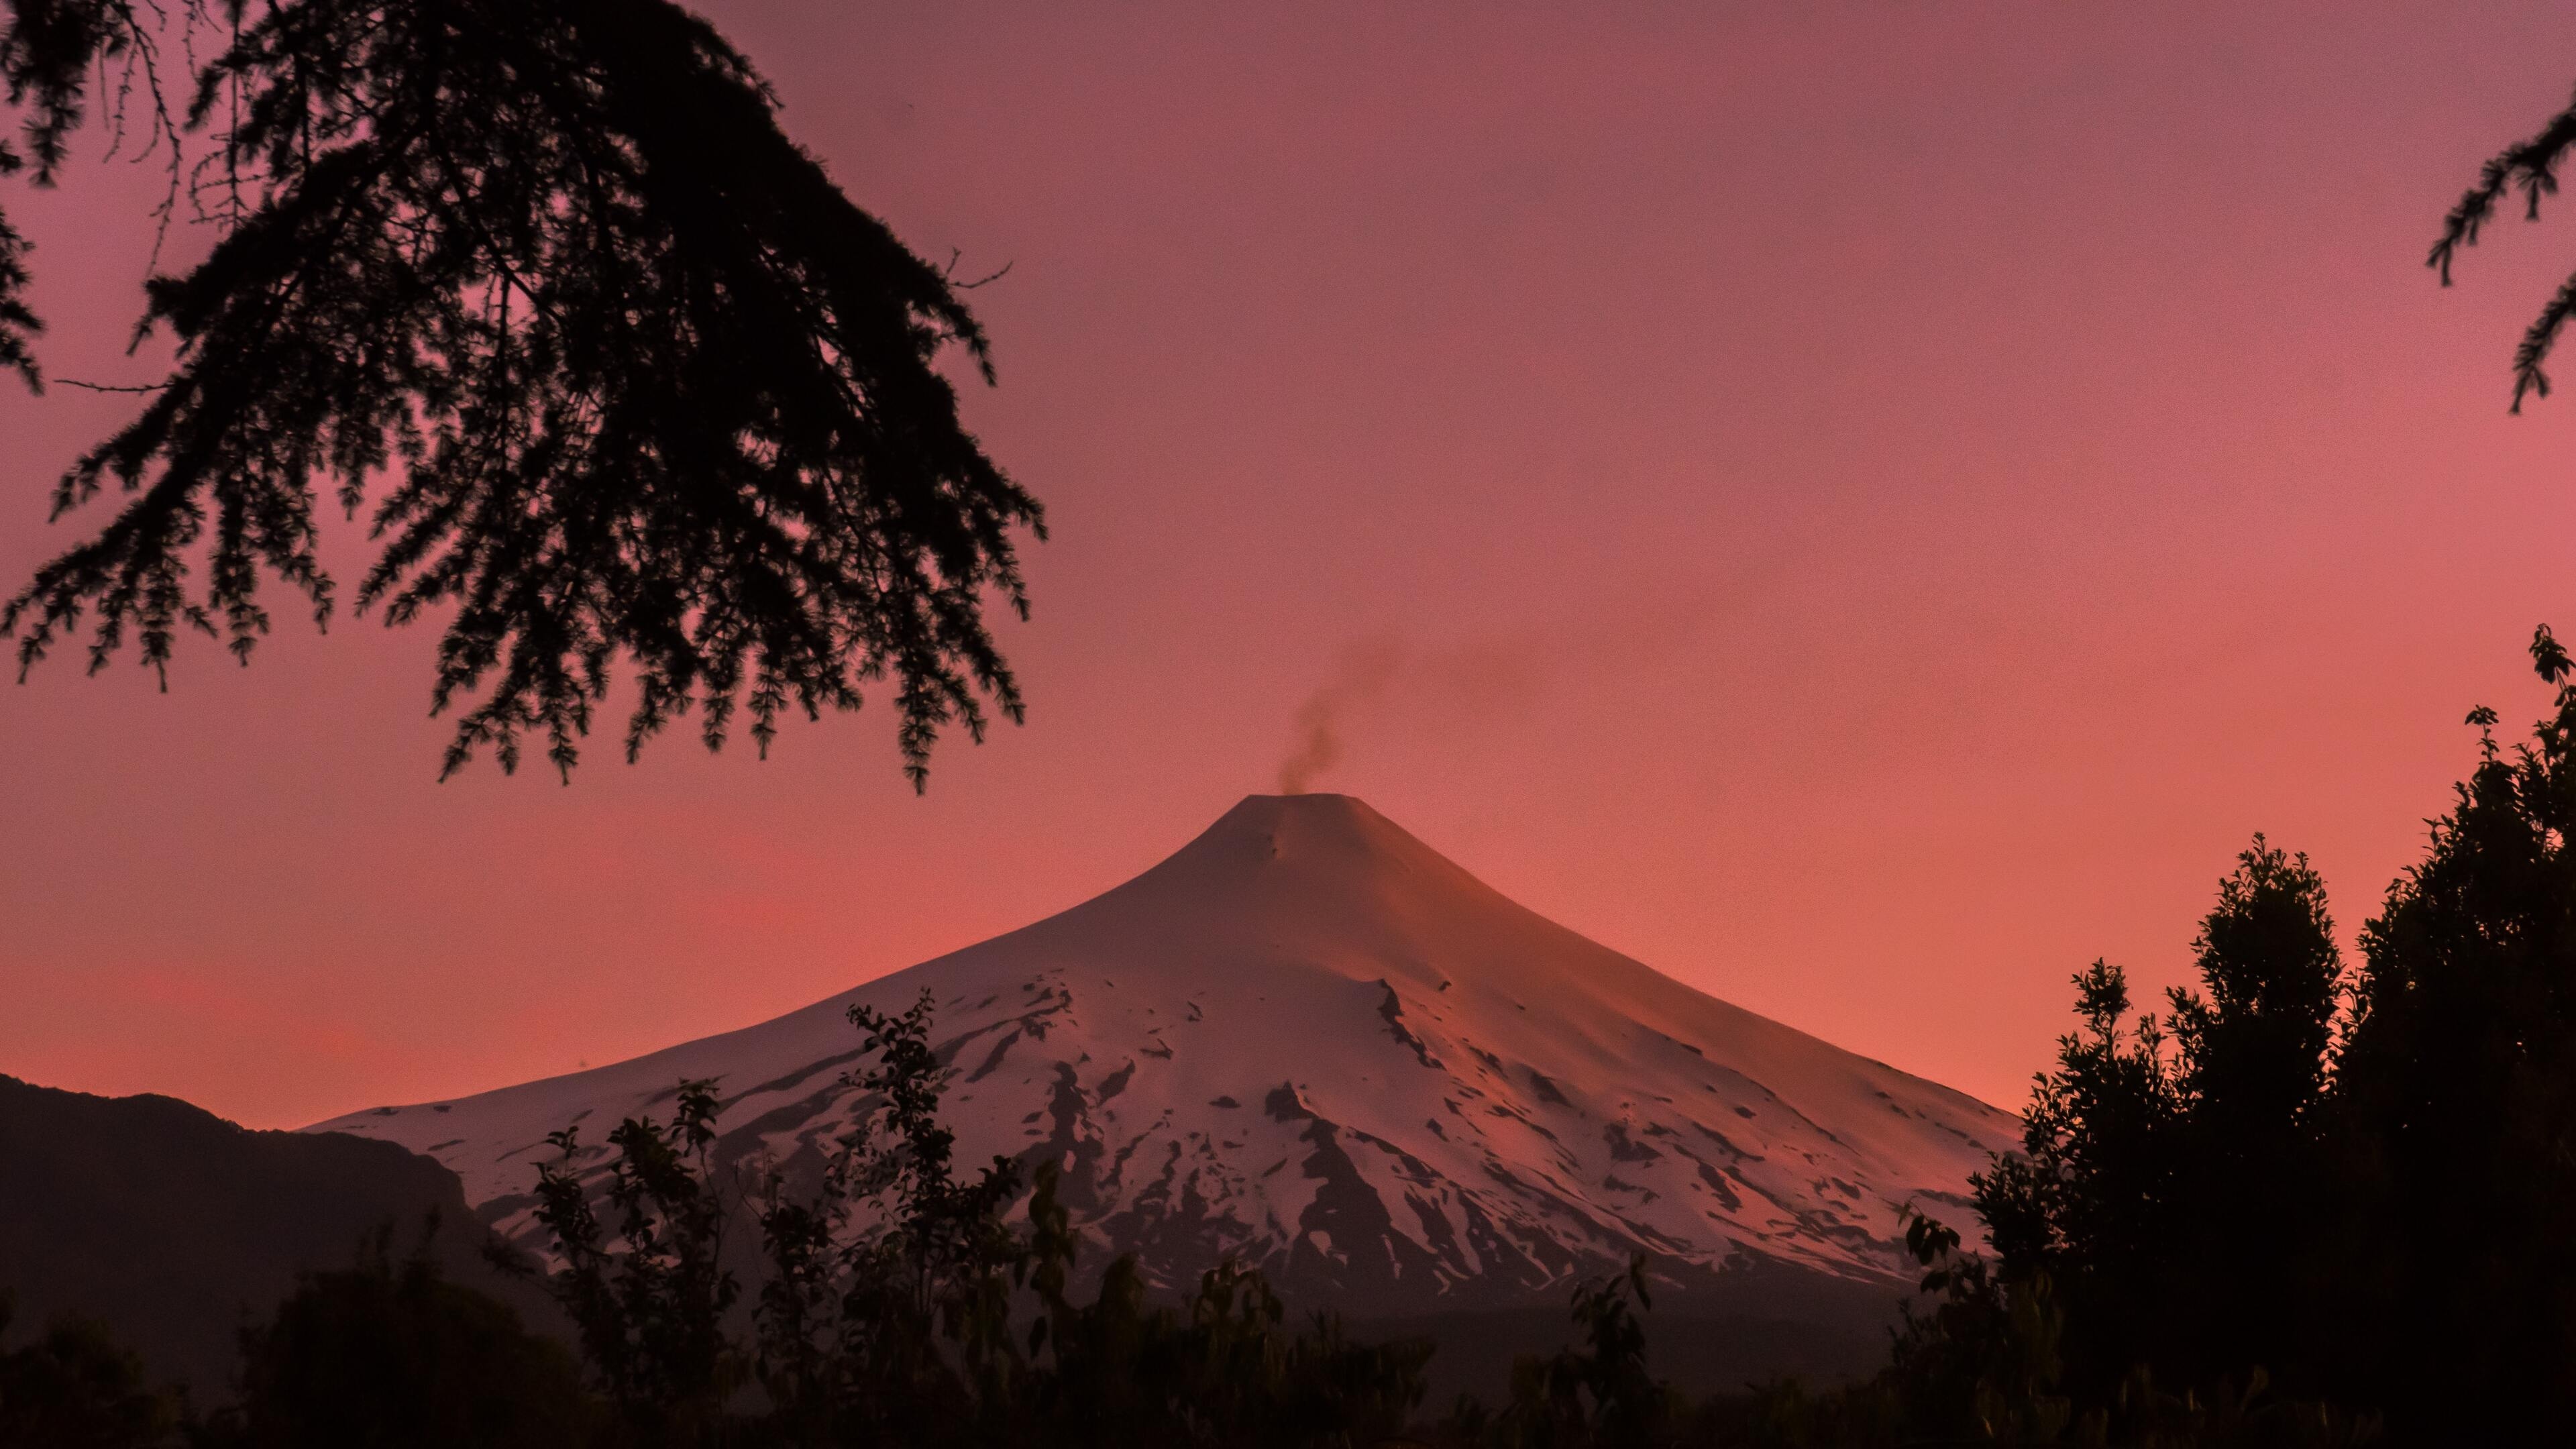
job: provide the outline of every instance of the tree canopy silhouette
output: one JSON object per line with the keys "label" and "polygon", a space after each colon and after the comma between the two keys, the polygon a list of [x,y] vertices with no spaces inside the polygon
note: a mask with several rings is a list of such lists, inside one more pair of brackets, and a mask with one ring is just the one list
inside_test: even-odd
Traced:
{"label": "tree canopy silhouette", "polygon": [[[2478,179],[2449,212],[2426,260],[2445,287],[2451,284],[2454,263],[2461,249],[2475,245],[2503,203],[2519,192],[2526,220],[2539,221],[2543,198],[2559,191],[2558,171],[2576,144],[2576,100],[2567,107],[2548,120],[2535,134],[2496,153],[2483,166]],[[2527,328],[2512,359],[2515,380],[2511,409],[2518,414],[2526,395],[2547,396],[2552,385],[2545,364],[2571,318],[2576,318],[2576,274],[2571,274]]]}
{"label": "tree canopy silhouette", "polygon": [[2399,1442],[2481,1442],[2576,1410],[2576,1256],[2565,1230],[2565,1205],[2576,1192],[2576,727],[2576,661],[2544,625],[2528,653],[2556,700],[2523,744],[2500,744],[2493,708],[2469,713],[2480,734],[2476,766],[2359,934],[2360,961],[2344,964],[2317,872],[2258,837],[2225,882],[2195,944],[2203,992],[2170,992],[2167,1012],[2132,1016],[2124,973],[2100,961],[2075,978],[2081,1029],[2062,1038],[2057,1066],[2036,1082],[2021,1153],[2001,1156],[1974,1183],[1995,1253],[1994,1292],[2062,1306],[2064,1382],[2076,1402],[2107,1402],[2136,1374],[2179,1385],[2274,1383],[2295,1394],[2384,1413]]}
{"label": "tree canopy silhouette", "polygon": [[[172,200],[221,228],[203,263],[150,281],[138,336],[168,328],[177,361],[127,424],[72,465],[53,491],[57,518],[112,489],[124,499],[97,534],[46,564],[0,611],[25,670],[83,627],[93,671],[129,645],[163,673],[183,628],[222,638],[245,662],[271,622],[262,586],[273,575],[327,623],[342,595],[318,555],[317,495],[325,489],[380,545],[352,600],[395,625],[445,610],[432,712],[461,707],[443,775],[488,746],[506,771],[532,736],[566,778],[621,660],[636,676],[626,753],[692,709],[707,746],[720,747],[742,712],[764,752],[784,712],[856,709],[870,680],[893,690],[903,765],[919,788],[936,735],[956,723],[980,740],[992,707],[1018,721],[1023,697],[986,624],[988,598],[1027,613],[1015,534],[1044,535],[1042,511],[962,426],[942,358],[959,355],[992,380],[987,340],[950,273],[912,253],[779,129],[776,96],[715,28],[667,0],[188,0],[171,19],[144,0],[1,0],[0,70],[24,119],[23,147],[0,146],[0,170],[51,183],[85,120],[172,147]],[[0,361],[39,387],[24,238],[0,218]],[[223,43],[173,74],[167,26]]]}
{"label": "tree canopy silhouette", "polygon": [[2318,872],[2258,834],[2224,880],[2193,944],[2202,990],[2170,989],[2165,1013],[2133,1017],[2124,969],[2100,959],[2074,977],[2081,1030],[2061,1038],[2058,1065],[2035,1082],[2021,1154],[2000,1155],[1973,1184],[2004,1277],[2025,1283],[2048,1274],[2071,1316],[2069,1366],[2077,1386],[2103,1396],[2141,1362],[2187,1384],[2258,1366],[2284,1373],[2279,1345],[2315,1337],[2310,1296],[2296,1290],[2324,1212],[2316,1203],[2329,1061],[2339,1009],[2349,985]]}

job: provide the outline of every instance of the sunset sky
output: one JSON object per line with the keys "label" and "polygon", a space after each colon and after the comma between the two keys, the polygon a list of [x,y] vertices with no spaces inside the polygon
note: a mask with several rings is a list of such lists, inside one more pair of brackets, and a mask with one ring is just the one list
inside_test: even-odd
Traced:
{"label": "sunset sky", "polygon": [[[2011,1108],[2067,1023],[2070,973],[2105,954],[2154,988],[2186,978],[2193,924],[2253,831],[2314,857],[2349,939],[2474,758],[2473,704],[2525,723],[2547,703],[2521,652],[2535,622],[2576,629],[2576,396],[2507,416],[2513,340],[2576,259],[2576,213],[2495,229],[2445,292],[2421,264],[2442,213],[2492,149],[2537,127],[2576,83],[2576,12],[2548,5],[877,7],[735,0],[707,8],[778,85],[788,129],[922,253],[1007,276],[971,294],[994,339],[1000,386],[968,397],[969,424],[1048,508],[1053,540],[1027,551],[1036,615],[1001,632],[1032,701],[1028,725],[941,746],[924,797],[903,780],[885,710],[788,728],[768,761],[668,737],[630,768],[602,738],[567,788],[542,771],[435,778],[449,724],[426,717],[434,632],[343,619],[321,636],[277,592],[278,631],[245,671],[203,639],[184,646],[165,695],[131,659],[91,680],[73,650],[0,693],[0,1072],[93,1092],[165,1091],[261,1127],[501,1086],[747,1024],[1070,905],[1143,870],[1279,774],[1323,690],[1343,752],[1308,783],[1356,794],[1520,902],[1701,989]],[[60,193],[6,197],[32,236],[52,374],[122,384],[154,375],[121,352],[148,265],[157,171],[101,158],[96,131]],[[0,383],[0,570],[8,589],[106,515],[45,525],[46,487],[133,399]],[[341,527],[330,556],[354,575],[363,529]]]}

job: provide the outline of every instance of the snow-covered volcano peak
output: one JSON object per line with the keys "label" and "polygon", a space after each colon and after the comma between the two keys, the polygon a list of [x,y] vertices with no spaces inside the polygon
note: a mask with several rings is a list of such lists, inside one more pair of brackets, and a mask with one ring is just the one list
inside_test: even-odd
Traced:
{"label": "snow-covered volcano peak", "polygon": [[1446,896],[1453,907],[1481,894],[1491,906],[1510,903],[1356,797],[1339,794],[1249,795],[1171,857],[1090,904],[1101,905],[1135,896],[1153,898],[1157,906],[1243,921],[1245,912],[1384,914],[1433,903],[1425,895]]}
{"label": "snow-covered volcano peak", "polygon": [[1332,792],[1306,792],[1293,794],[1248,794],[1171,859],[1179,861],[1207,851],[1239,847],[1275,858],[1283,845],[1293,844],[1311,859],[1337,858],[1346,870],[1365,871],[1372,856],[1392,860],[1408,854],[1427,856],[1437,854],[1356,797]]}
{"label": "snow-covered volcano peak", "polygon": [[1355,798],[1310,794],[1247,797],[1179,851],[1132,880],[1064,912],[763,1024],[592,1071],[449,1102],[357,1113],[321,1127],[395,1139],[448,1161],[496,1223],[518,1230],[545,1135],[580,1117],[603,1122],[655,1108],[683,1076],[720,1080],[725,1151],[807,1171],[870,1104],[844,1079],[859,1044],[844,1015],[854,1001],[896,1011],[928,991],[962,1153],[1057,1164],[1075,1218],[1104,1249],[1136,1253],[1152,1279],[1178,1285],[1227,1254],[1263,1265],[1290,1292],[1364,1308],[1511,1300],[1648,1251],[1668,1276],[1686,1280],[1766,1261],[1864,1279],[1896,1273],[1903,1201],[1956,1202],[1967,1175],[2013,1136],[2012,1119],[1968,1098],[1709,997],[1519,907]]}
{"label": "snow-covered volcano peak", "polygon": [[1318,793],[1248,796],[1176,853],[1122,886],[1018,933],[1070,945],[1104,959],[1123,955],[1137,971],[1165,968],[1254,972],[1286,963],[1425,982],[1436,987],[1446,980],[1428,960],[1504,929],[1541,922],[1353,796]]}
{"label": "snow-covered volcano peak", "polygon": [[1472,877],[1356,797],[1333,793],[1247,796],[1177,853],[1133,883],[1138,886],[1169,881],[1173,886],[1320,899],[1355,893],[1368,894],[1384,902],[1434,881],[1483,889]]}

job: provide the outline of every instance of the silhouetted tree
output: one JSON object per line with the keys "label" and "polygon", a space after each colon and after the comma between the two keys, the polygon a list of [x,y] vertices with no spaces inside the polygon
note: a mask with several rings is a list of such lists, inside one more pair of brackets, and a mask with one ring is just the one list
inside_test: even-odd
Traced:
{"label": "silhouetted tree", "polygon": [[2576,851],[2576,699],[2566,654],[2544,626],[2531,649],[2541,676],[2559,687],[2555,710],[2526,745],[2503,751],[2492,738],[2493,711],[2478,710],[2482,759],[2445,816],[2434,822],[2427,855],[2392,886],[2380,914],[2366,925],[2355,1020],[2341,1060],[2338,1089],[2347,1120],[2348,1185],[2370,1255],[2351,1264],[2349,1314],[2377,1325],[2349,1346],[2355,1367],[2397,1398],[2404,1417],[2498,1430],[2518,1416],[2576,1414],[2576,1239],[2568,1232],[2567,1205],[2576,1199]]}
{"label": "silhouetted tree", "polygon": [[2362,966],[2346,977],[2316,872],[2258,838],[2227,882],[2196,943],[2204,994],[2174,992],[2169,1013],[2123,1028],[2127,991],[2118,969],[2098,963],[2076,981],[2086,1030],[2068,1038],[2034,1095],[2023,1150],[1976,1179],[2002,1285],[2053,1283],[2066,1308],[2067,1380],[2078,1401],[2101,1402],[2133,1381],[2251,1384],[2257,1370],[2297,1393],[2387,1409],[2398,1433],[2426,1443],[2576,1416],[2576,1240],[2566,1231],[2566,1203],[2576,1199],[2576,721],[2576,664],[2545,626],[2529,652],[2558,698],[2529,743],[2506,750],[2494,737],[2495,711],[2479,708],[2480,758],[2416,864],[2398,879],[2362,933]]}
{"label": "silhouetted tree", "polygon": [[1624,1275],[1579,1284],[1572,1297],[1572,1313],[1581,1341],[1550,1356],[1523,1355],[1513,1363],[1510,1401],[1480,1436],[1500,1449],[1641,1449],[1662,1442],[1681,1408],[1677,1394],[1647,1370],[1645,1313],[1652,1308],[1643,1255],[1635,1255]]}
{"label": "silhouetted tree", "polygon": [[1053,1165],[1040,1169],[1031,1202],[1026,1281],[1038,1301],[1024,1369],[995,1383],[1016,1385],[1014,1392],[985,1399],[994,1442],[1052,1443],[1080,1449],[1359,1449],[1391,1440],[1420,1402],[1431,1344],[1421,1339],[1370,1344],[1351,1339],[1336,1316],[1318,1313],[1304,1328],[1288,1328],[1284,1307],[1261,1274],[1225,1260],[1202,1275],[1197,1293],[1182,1307],[1151,1304],[1132,1256],[1110,1262],[1090,1304],[1077,1303],[1067,1290],[1078,1241],[1055,1194]]}
{"label": "silhouetted tree", "polygon": [[8,1345],[13,1307],[9,1293],[0,1290],[0,1445],[44,1446],[48,1449],[157,1449],[175,1443],[181,1416],[173,1395],[147,1387],[139,1357],[111,1339],[99,1325],[80,1319],[61,1319],[21,1346]]}
{"label": "silhouetted tree", "polygon": [[2058,1068],[2038,1079],[2025,1121],[2024,1149],[1976,1178],[1978,1202],[2007,1280],[2032,1284],[2051,1276],[2071,1307],[2074,1383],[2098,1394],[2140,1365],[2182,1384],[2313,1360],[2312,1244],[2330,1197],[2320,1191],[2322,1122],[2333,1034],[2347,984],[2321,880],[2304,857],[2292,857],[2257,836],[2226,880],[2194,943],[2201,991],[2172,990],[2164,1017],[2147,1013],[2124,1025],[2130,1001],[2123,971],[2099,960],[2075,979],[2084,1029],[2061,1040]]}
{"label": "silhouetted tree", "polygon": [[510,1307],[443,1278],[424,1248],[399,1264],[389,1254],[390,1229],[372,1240],[353,1269],[307,1275],[267,1322],[246,1331],[239,1403],[199,1430],[199,1449],[455,1449],[563,1449],[584,1442],[598,1415],[581,1388],[576,1364],[561,1345],[527,1331]]}
{"label": "silhouetted tree", "polygon": [[[631,1117],[609,1134],[608,1182],[598,1201],[584,1175],[577,1126],[550,1135],[560,1160],[540,1165],[534,1216],[551,1234],[557,1264],[547,1283],[575,1325],[582,1352],[631,1443],[661,1449],[718,1441],[734,1394],[749,1378],[744,1355],[728,1331],[727,1315],[740,1295],[739,1284],[723,1262],[724,1235],[733,1208],[712,1166],[716,1104],[710,1081],[682,1081],[670,1123]],[[604,1204],[614,1225],[598,1214]]]}
{"label": "silhouetted tree", "polygon": [[2074,1400],[2064,1391],[2066,1318],[2050,1267],[2023,1263],[1999,1277],[1983,1257],[1963,1251],[1958,1231],[1911,1209],[1906,1216],[1906,1249],[1922,1269],[1920,1302],[1905,1303],[1885,1381],[1894,1423],[1916,1435],[2013,1443],[2055,1441],[2076,1419]]}
{"label": "silhouetted tree", "polygon": [[928,1039],[932,1002],[927,994],[899,1017],[854,1004],[848,1014],[872,1063],[851,1080],[871,1104],[836,1145],[813,1198],[791,1197],[774,1174],[759,1220],[771,1272],[759,1295],[758,1360],[762,1382],[781,1414],[806,1434],[913,1442],[940,1439],[976,1417],[979,1398],[1009,1391],[1017,1369],[1008,1320],[1009,1275],[1024,1264],[1024,1247],[1001,1220],[1020,1192],[1020,1178],[1009,1160],[997,1157],[969,1179],[956,1175],[953,1135],[939,1118],[941,1064]]}
{"label": "silhouetted tree", "polygon": [[[2038,1077],[2025,1117],[2023,1154],[1999,1156],[1988,1171],[1973,1179],[1978,1210],[1987,1222],[2003,1274],[2016,1282],[2037,1282],[2051,1275],[2078,1297],[2137,1305],[2157,1302],[2180,1210],[2176,1197],[2177,1142],[2184,1105],[2161,1021],[2150,1012],[2129,1020],[2130,999],[2123,969],[2098,960],[2074,978],[2083,1029],[2061,1039],[2057,1068]],[[2130,1314],[2097,1325],[2118,1340],[2101,1345],[2101,1361],[2115,1374],[2157,1327]]]}
{"label": "silhouetted tree", "polygon": [[2320,1326],[2312,1275],[2334,1266],[2318,1253],[2319,1228],[2335,1211],[2322,1185],[2321,1139],[2335,1030],[2349,986],[2321,878],[2303,855],[2292,857],[2257,835],[2226,880],[2193,945],[2204,995],[2176,988],[2169,995],[2179,1116],[2172,1191],[2177,1214],[2166,1288],[2177,1299],[2180,1338],[2154,1358],[2182,1383],[2235,1374],[2240,1382],[2257,1365],[2309,1389],[2316,1379],[2312,1350]]}
{"label": "silhouetted tree", "polygon": [[[327,620],[341,596],[319,560],[315,494],[325,488],[384,543],[353,600],[396,624],[445,609],[434,709],[466,701],[444,769],[489,745],[507,770],[531,732],[566,773],[622,658],[636,675],[626,752],[692,708],[712,749],[743,711],[764,750],[783,711],[857,708],[863,680],[891,676],[904,766],[919,786],[935,735],[953,721],[980,739],[990,702],[1016,721],[1022,697],[984,622],[990,592],[1026,613],[1014,531],[1043,532],[1041,511],[963,428],[939,358],[952,343],[990,379],[987,341],[947,272],[912,254],[779,130],[772,93],[714,27],[667,0],[184,0],[177,23],[136,0],[7,0],[0,69],[26,119],[27,150],[0,149],[0,168],[51,181],[104,76],[114,121],[206,144],[172,186],[222,231],[203,264],[150,282],[142,329],[169,329],[179,359],[127,425],[72,466],[54,492],[58,517],[112,486],[129,496],[100,534],[49,563],[0,612],[25,669],[87,619],[93,669],[130,644],[162,670],[183,627],[221,637],[245,660],[270,623],[261,580],[274,574]],[[0,222],[0,360],[35,382],[23,239]],[[166,24],[211,25],[223,43],[195,70],[171,68],[158,40]]]}

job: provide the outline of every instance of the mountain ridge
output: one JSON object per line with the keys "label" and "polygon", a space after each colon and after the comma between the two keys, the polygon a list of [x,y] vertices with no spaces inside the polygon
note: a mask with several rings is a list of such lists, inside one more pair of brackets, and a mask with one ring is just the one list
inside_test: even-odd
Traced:
{"label": "mountain ridge", "polygon": [[154,1094],[107,1097],[0,1078],[0,1294],[14,1295],[22,1326],[40,1327],[62,1314],[96,1318],[140,1354],[153,1380],[185,1380],[202,1406],[229,1399],[238,1369],[238,1337],[245,1321],[264,1318],[304,1272],[346,1270],[380,1231],[395,1254],[426,1252],[451,1278],[503,1299],[535,1325],[553,1326],[544,1295],[490,1267],[481,1256],[484,1242],[456,1176],[438,1163],[380,1141],[244,1128],[182,1100]]}

